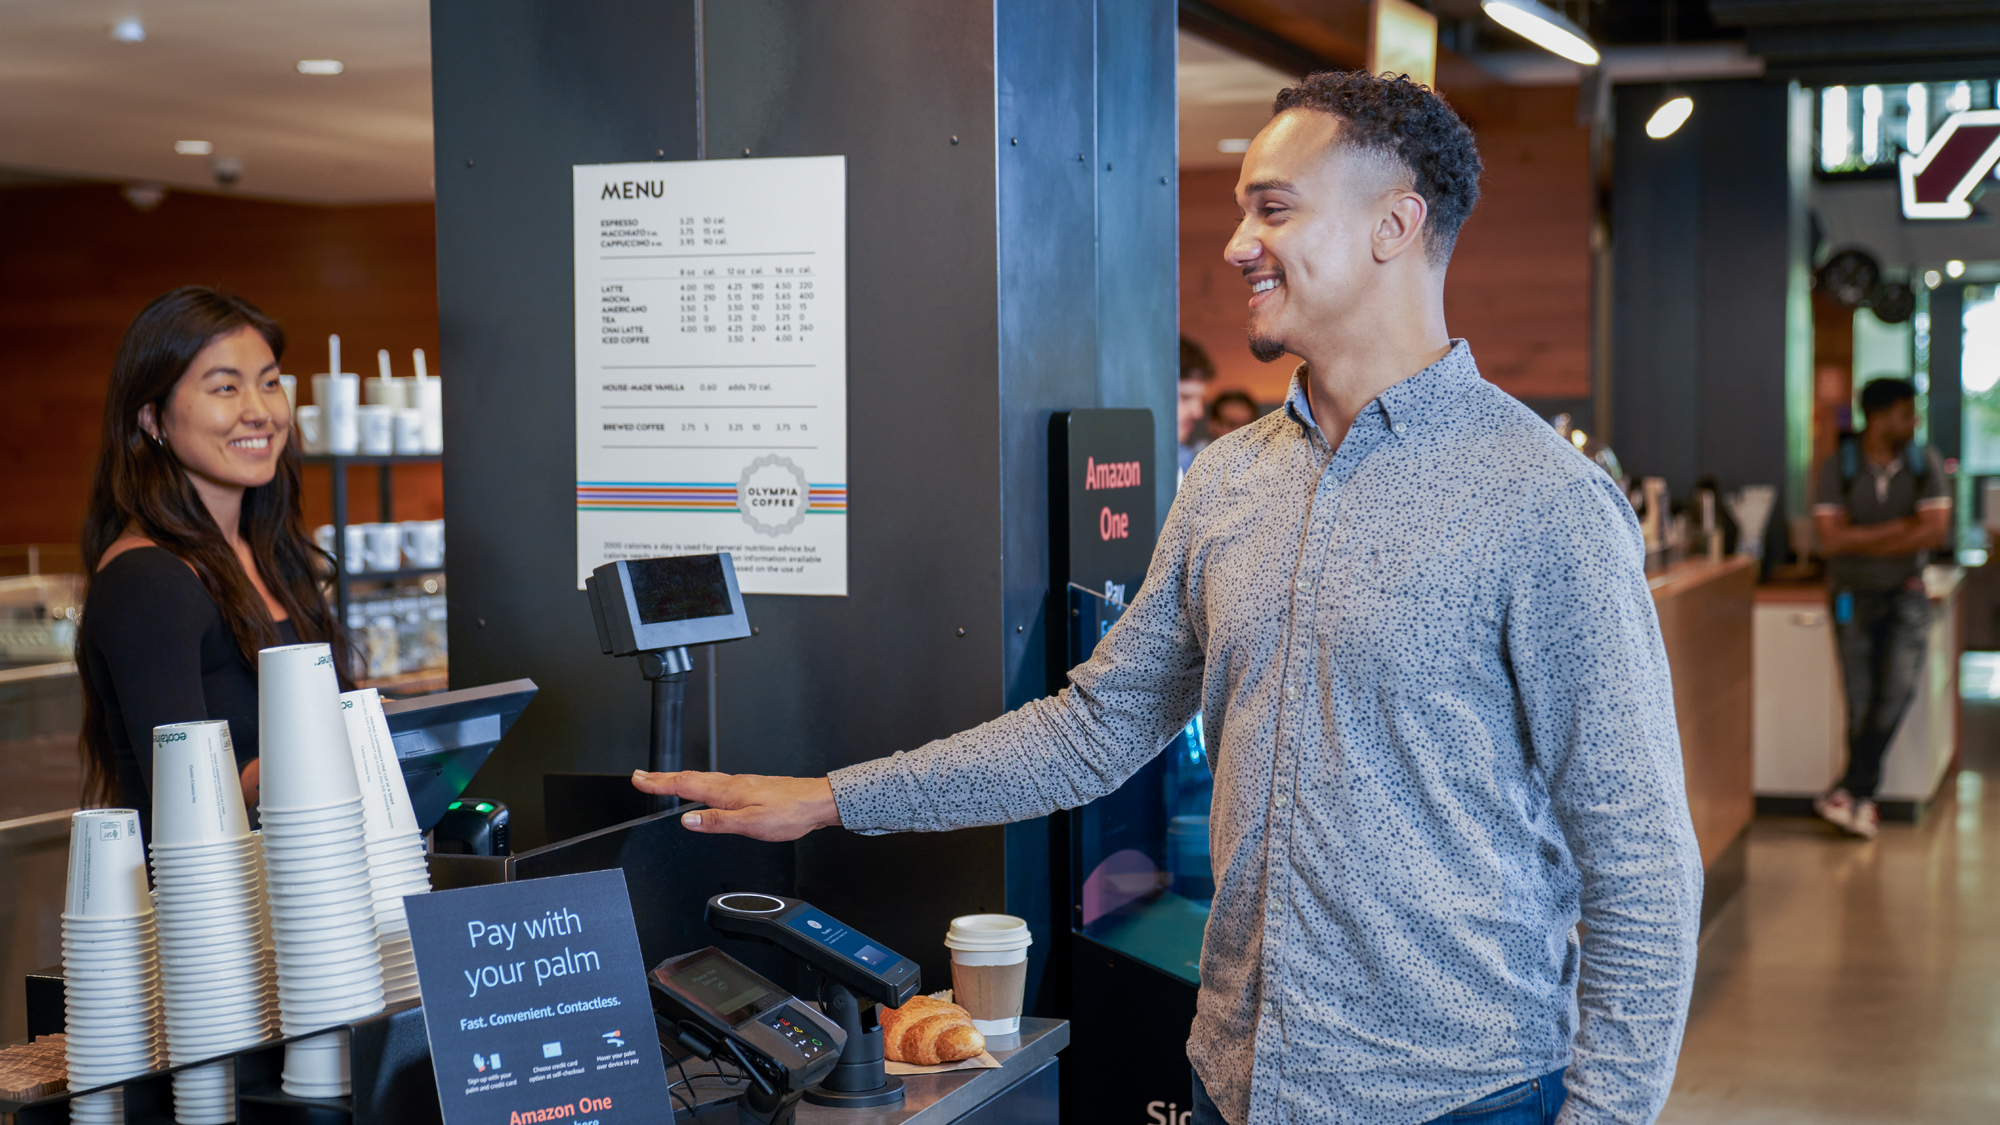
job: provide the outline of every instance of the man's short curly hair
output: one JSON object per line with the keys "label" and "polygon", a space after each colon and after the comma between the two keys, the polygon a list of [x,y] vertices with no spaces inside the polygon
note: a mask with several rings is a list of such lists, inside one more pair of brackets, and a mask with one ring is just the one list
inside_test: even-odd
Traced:
{"label": "man's short curly hair", "polygon": [[1274,100],[1273,115],[1297,108],[1329,113],[1341,121],[1340,143],[1389,158],[1411,172],[1413,190],[1427,201],[1426,253],[1433,265],[1448,261],[1458,234],[1477,201],[1482,164],[1472,132],[1445,101],[1433,91],[1402,76],[1381,78],[1363,71],[1322,71],[1307,76],[1297,85],[1282,90]]}

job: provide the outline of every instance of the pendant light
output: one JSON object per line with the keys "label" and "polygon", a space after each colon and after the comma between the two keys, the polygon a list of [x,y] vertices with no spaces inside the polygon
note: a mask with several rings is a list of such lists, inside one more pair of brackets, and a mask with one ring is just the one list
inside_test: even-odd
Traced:
{"label": "pendant light", "polygon": [[1570,61],[1587,66],[1596,66],[1600,60],[1600,53],[1582,29],[1562,14],[1535,0],[1482,0],[1482,9],[1490,18],[1539,46]]}

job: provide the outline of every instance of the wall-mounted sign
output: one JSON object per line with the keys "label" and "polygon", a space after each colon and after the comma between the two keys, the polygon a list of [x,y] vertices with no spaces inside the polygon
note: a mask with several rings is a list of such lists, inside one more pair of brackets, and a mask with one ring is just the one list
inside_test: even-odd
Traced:
{"label": "wall-mounted sign", "polygon": [[1899,161],[1903,215],[1911,219],[1965,219],[1972,214],[1971,194],[2000,159],[2000,110],[1961,111],[1948,117],[1920,154],[1901,154]]}
{"label": "wall-mounted sign", "polygon": [[1406,74],[1412,82],[1435,87],[1438,21],[1436,16],[1408,0],[1371,0],[1367,63],[1370,73],[1381,75]]}
{"label": "wall-mounted sign", "polygon": [[835,157],[574,166],[577,572],[579,587],[598,565],[625,559],[730,552],[744,594],[847,594],[845,161]]}

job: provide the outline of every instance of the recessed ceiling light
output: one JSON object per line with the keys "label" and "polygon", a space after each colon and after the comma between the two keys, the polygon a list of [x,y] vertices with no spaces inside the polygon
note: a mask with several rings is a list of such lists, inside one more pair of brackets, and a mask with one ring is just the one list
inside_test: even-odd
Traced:
{"label": "recessed ceiling light", "polygon": [[1217,145],[1218,151],[1225,153],[1246,153],[1251,142],[1250,138],[1229,138],[1220,140]]}
{"label": "recessed ceiling light", "polygon": [[128,43],[139,43],[145,40],[146,32],[142,21],[135,17],[118,20],[109,28],[109,36],[115,40]]}
{"label": "recessed ceiling light", "polygon": [[306,59],[298,61],[296,65],[299,73],[307,75],[338,75],[344,71],[344,64],[338,60],[326,59]]}
{"label": "recessed ceiling light", "polygon": [[214,146],[212,142],[204,140],[180,140],[175,142],[174,149],[176,153],[184,155],[208,155],[213,152]]}

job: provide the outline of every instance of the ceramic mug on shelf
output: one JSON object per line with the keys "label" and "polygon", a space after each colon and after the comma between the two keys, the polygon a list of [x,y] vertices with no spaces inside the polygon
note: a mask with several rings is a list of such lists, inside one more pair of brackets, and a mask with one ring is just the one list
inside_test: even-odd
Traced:
{"label": "ceramic mug on shelf", "polygon": [[400,543],[401,538],[399,526],[394,523],[370,523],[357,526],[363,531],[366,570],[380,572],[399,570],[401,558]]}
{"label": "ceramic mug on shelf", "polygon": [[[344,558],[346,572],[350,574],[363,573],[366,568],[366,544],[364,525],[350,525],[346,528]],[[314,531],[314,541],[320,549],[330,554],[334,552],[334,529],[331,524],[317,526]]]}
{"label": "ceramic mug on shelf", "polygon": [[309,454],[323,454],[328,452],[327,437],[322,408],[316,405],[305,405],[297,408],[294,415],[302,452]]}
{"label": "ceramic mug on shelf", "polygon": [[356,408],[360,453],[371,456],[383,456],[395,453],[395,408],[382,405],[364,405]]}
{"label": "ceramic mug on shelf", "polygon": [[442,567],[445,553],[444,534],[444,521],[439,520],[423,521],[406,521],[400,524],[402,549],[412,567],[430,569]]}
{"label": "ceramic mug on shelf", "polygon": [[424,416],[421,410],[413,408],[399,408],[394,413],[394,453],[401,455],[423,454],[424,450]]}

